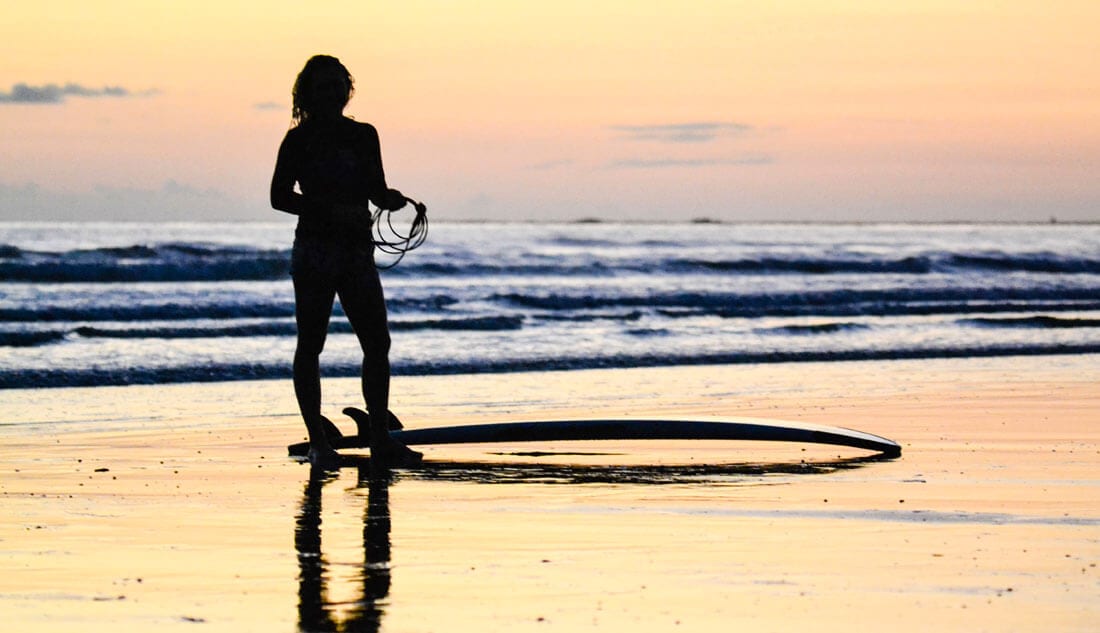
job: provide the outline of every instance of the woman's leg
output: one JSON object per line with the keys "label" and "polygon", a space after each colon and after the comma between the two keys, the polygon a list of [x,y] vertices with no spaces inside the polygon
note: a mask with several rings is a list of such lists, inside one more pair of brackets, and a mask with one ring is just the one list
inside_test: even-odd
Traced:
{"label": "woman's leg", "polygon": [[308,430],[311,446],[328,445],[322,426],[321,409],[321,387],[319,358],[324,346],[335,294],[335,290],[328,284],[315,278],[294,277],[295,301],[295,316],[297,328],[297,344],[293,365],[293,383],[299,408]]}
{"label": "woman's leg", "polygon": [[359,341],[363,354],[361,386],[365,403],[370,414],[370,429],[360,429],[360,436],[369,433],[372,442],[388,439],[388,422],[390,378],[390,366],[388,356],[391,344],[383,289],[376,268],[369,265],[348,276],[337,288],[342,307]]}
{"label": "woman's leg", "polygon": [[414,466],[420,463],[423,456],[390,437],[388,400],[389,396],[390,370],[388,355],[391,341],[388,327],[385,300],[377,269],[371,264],[359,268],[340,283],[337,290],[344,310],[358,338],[364,355],[362,382],[364,397],[370,414],[369,429],[360,429],[360,434],[369,433],[372,464],[376,462],[385,466]]}

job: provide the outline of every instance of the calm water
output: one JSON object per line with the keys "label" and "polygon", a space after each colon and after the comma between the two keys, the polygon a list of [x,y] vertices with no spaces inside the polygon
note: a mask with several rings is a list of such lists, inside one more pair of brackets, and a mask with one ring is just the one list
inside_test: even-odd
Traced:
{"label": "calm water", "polygon": [[[394,338],[392,359],[397,375],[712,363],[821,361],[876,358],[919,358],[1100,352],[1100,225],[984,225],[448,224],[433,224],[427,243],[384,274]],[[205,381],[289,376],[294,344],[293,301],[288,269],[291,224],[0,224],[0,388]],[[358,345],[342,317],[337,317],[322,360],[326,376],[353,376],[359,372]]]}

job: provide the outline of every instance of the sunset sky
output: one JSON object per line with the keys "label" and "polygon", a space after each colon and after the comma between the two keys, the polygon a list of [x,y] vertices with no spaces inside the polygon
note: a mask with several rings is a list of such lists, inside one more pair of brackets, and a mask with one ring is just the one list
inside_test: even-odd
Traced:
{"label": "sunset sky", "polygon": [[290,122],[290,87],[308,56],[322,52],[340,57],[357,79],[357,93],[346,112],[379,127],[389,184],[427,203],[434,219],[613,220],[713,218],[727,220],[1100,220],[1100,4],[1094,0],[750,1],[525,0],[295,2],[45,0],[6,5],[0,31],[0,219],[278,219],[266,199],[276,149]]}

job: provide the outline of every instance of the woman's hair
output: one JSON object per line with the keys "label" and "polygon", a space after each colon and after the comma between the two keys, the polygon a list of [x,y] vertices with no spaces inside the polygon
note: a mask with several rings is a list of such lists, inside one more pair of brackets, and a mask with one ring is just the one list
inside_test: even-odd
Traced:
{"label": "woman's hair", "polygon": [[315,73],[323,69],[335,69],[344,76],[348,90],[345,104],[351,97],[354,91],[354,80],[347,68],[335,57],[327,55],[315,55],[309,59],[297,77],[292,90],[292,118],[295,124],[299,124],[309,119],[313,106],[312,81]]}

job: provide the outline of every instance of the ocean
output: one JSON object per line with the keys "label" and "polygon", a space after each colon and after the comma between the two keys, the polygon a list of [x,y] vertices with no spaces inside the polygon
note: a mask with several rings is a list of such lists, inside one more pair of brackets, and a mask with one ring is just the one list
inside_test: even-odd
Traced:
{"label": "ocean", "polygon": [[[627,224],[623,223],[513,224],[433,222],[427,242],[383,274],[393,335],[391,359],[395,375],[441,374],[709,364],[1074,354],[1100,353],[1100,225],[746,224]],[[0,389],[219,381],[289,377],[295,341],[289,261],[293,224],[276,222],[266,224],[0,223]],[[321,364],[324,376],[356,376],[360,365],[359,346],[337,307]]]}

